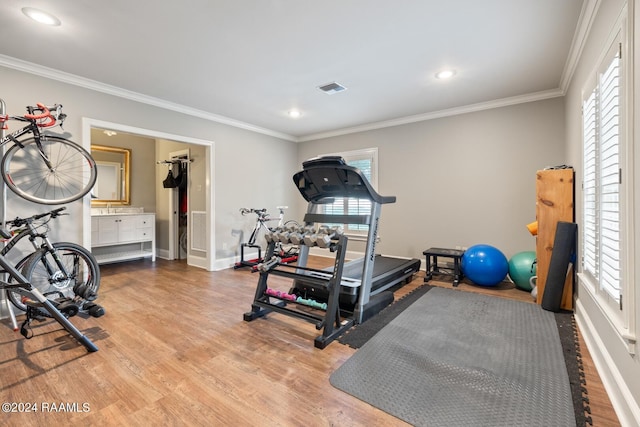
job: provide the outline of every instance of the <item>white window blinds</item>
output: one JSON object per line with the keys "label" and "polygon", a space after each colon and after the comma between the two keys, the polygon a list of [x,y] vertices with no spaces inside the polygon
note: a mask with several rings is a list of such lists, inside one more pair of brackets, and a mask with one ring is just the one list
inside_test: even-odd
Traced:
{"label": "white window blinds", "polygon": [[620,49],[617,43],[605,60],[604,65],[598,73],[596,87],[583,102],[583,160],[584,164],[583,187],[583,199],[584,211],[582,236],[583,270],[594,278],[602,290],[618,303],[620,301],[621,291],[620,249],[621,245],[620,222],[620,122],[621,99],[620,70]]}
{"label": "white window blinds", "polygon": [[[377,149],[368,149],[350,152],[336,153],[345,159],[348,165],[353,166],[361,170],[367,179],[375,189],[377,180]],[[365,199],[347,198],[336,198],[333,204],[324,205],[324,213],[336,215],[369,215],[371,212],[371,202]],[[333,225],[340,225],[344,226],[345,230],[354,231],[366,231],[369,226],[360,224],[330,224]]]}

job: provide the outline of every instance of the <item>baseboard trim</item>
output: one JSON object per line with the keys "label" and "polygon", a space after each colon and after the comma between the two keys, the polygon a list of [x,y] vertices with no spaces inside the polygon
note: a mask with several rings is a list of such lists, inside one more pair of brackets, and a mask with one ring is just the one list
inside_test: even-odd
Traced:
{"label": "baseboard trim", "polygon": [[600,338],[592,321],[579,298],[576,302],[575,318],[595,366],[601,378],[604,387],[611,401],[622,427],[629,426],[636,426],[640,425],[640,408],[633,397],[622,376],[616,366],[604,343]]}
{"label": "baseboard trim", "polygon": [[[215,260],[214,265],[214,271],[218,271],[234,267],[237,261],[238,263],[240,258],[239,256],[234,256],[236,257],[231,257],[219,258]],[[257,257],[257,252],[256,255]]]}
{"label": "baseboard trim", "polygon": [[192,266],[202,268],[202,269],[209,270],[209,265],[206,257],[199,257],[191,255],[187,258],[187,262],[189,266]]}

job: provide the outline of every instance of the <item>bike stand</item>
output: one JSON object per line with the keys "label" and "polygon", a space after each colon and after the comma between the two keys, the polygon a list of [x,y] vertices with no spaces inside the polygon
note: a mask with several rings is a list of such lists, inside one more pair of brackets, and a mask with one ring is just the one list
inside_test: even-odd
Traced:
{"label": "bike stand", "polygon": [[[234,265],[234,269],[238,269],[244,267],[251,267],[255,266],[261,262],[262,262],[261,251],[261,246],[253,244],[245,243],[240,244],[241,260]],[[252,248],[256,248],[258,251],[258,257],[254,259],[249,260],[245,260],[244,255],[244,251],[245,247]]]}
{"label": "bike stand", "polygon": [[19,330],[17,323],[16,317],[14,312],[13,307],[6,296],[3,299],[6,305],[7,310],[12,326],[12,328],[14,332]]}
{"label": "bike stand", "polygon": [[98,351],[98,347],[87,337],[80,332],[38,289],[34,288],[20,272],[3,257],[0,256],[0,265],[6,273],[12,276],[18,284],[17,287],[20,287],[31,293],[47,312],[66,330],[81,344],[90,352]]}

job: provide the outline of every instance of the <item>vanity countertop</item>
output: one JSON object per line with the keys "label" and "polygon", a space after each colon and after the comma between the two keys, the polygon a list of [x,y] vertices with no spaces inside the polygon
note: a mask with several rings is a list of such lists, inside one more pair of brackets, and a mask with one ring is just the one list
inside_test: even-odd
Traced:
{"label": "vanity countertop", "polygon": [[103,216],[126,215],[133,215],[150,214],[154,214],[151,212],[144,212],[144,208],[126,207],[101,207],[95,208],[91,208],[91,216]]}

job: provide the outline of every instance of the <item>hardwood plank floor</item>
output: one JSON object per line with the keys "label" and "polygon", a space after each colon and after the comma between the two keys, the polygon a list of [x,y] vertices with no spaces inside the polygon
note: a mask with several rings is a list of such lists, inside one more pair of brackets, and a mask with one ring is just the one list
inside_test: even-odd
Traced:
{"label": "hardwood plank floor", "polygon": [[[407,424],[332,387],[328,376],[356,351],[335,341],[322,351],[313,347],[313,340],[318,333],[313,324],[278,314],[250,322],[243,322],[243,313],[250,309],[258,277],[246,269],[209,272],[178,262],[159,260],[154,264],[147,260],[103,266],[99,301],[108,313],[100,318],[72,318],[73,323],[101,349],[90,354],[53,321],[33,324],[35,338],[27,340],[10,329],[6,320],[0,329],[0,378],[2,402],[30,403],[38,412],[0,414],[0,426],[81,425],[163,425],[402,426]],[[594,426],[614,426],[619,425],[583,343],[582,348]],[[531,301],[529,294],[516,289],[481,288],[462,282],[460,289]],[[411,283],[396,292],[397,299],[422,284],[424,275],[420,272]],[[285,290],[289,281],[274,277],[269,279],[272,288],[281,280]],[[320,267],[326,260],[313,258]],[[434,280],[432,284],[451,286]]]}

